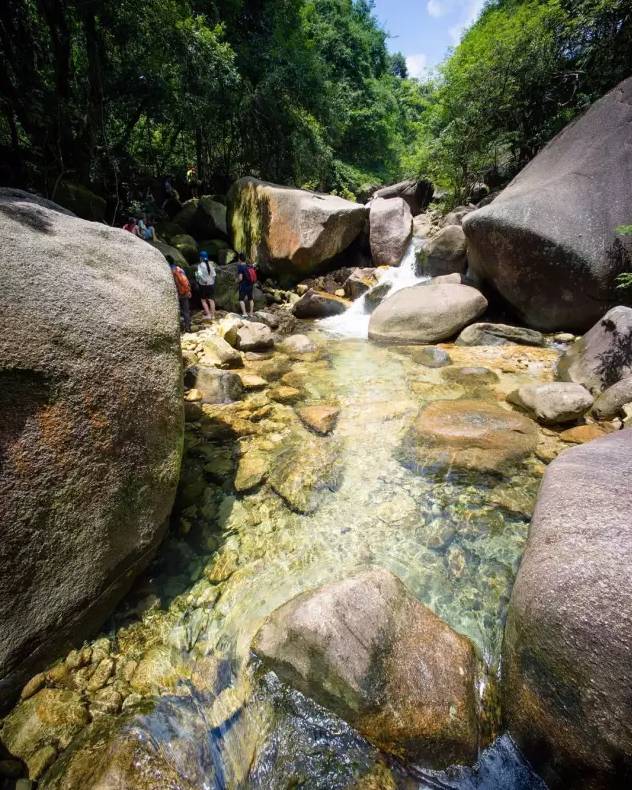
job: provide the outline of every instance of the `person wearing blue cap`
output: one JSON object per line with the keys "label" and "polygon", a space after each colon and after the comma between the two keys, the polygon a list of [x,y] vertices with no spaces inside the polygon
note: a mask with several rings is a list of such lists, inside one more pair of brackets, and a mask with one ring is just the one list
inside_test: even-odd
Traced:
{"label": "person wearing blue cap", "polygon": [[200,259],[196,272],[196,280],[199,285],[200,297],[205,320],[214,320],[215,314],[215,308],[214,295],[216,276],[215,264],[209,260],[208,252],[202,250],[199,255]]}

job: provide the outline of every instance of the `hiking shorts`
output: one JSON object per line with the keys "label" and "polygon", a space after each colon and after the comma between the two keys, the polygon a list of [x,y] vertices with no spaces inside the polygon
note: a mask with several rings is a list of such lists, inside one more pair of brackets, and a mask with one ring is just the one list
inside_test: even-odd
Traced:
{"label": "hiking shorts", "polygon": [[249,282],[241,282],[239,285],[239,301],[253,300],[253,284]]}
{"label": "hiking shorts", "polygon": [[199,294],[201,299],[205,300],[209,300],[214,298],[215,289],[215,285],[199,285]]}

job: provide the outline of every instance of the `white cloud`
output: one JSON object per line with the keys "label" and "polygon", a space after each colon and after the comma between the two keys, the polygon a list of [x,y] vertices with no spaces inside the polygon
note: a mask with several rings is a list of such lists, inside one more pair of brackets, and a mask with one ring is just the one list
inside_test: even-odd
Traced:
{"label": "white cloud", "polygon": [[428,0],[427,5],[427,11],[429,16],[437,18],[441,16],[447,12],[447,3],[442,2],[442,0]]}
{"label": "white cloud", "polygon": [[422,53],[406,56],[406,63],[408,71],[410,77],[418,79],[423,79],[429,71],[427,54]]}
{"label": "white cloud", "polygon": [[486,0],[455,0],[460,12],[458,22],[449,29],[449,35],[451,40],[454,45],[458,45],[464,33],[477,19],[485,4]]}

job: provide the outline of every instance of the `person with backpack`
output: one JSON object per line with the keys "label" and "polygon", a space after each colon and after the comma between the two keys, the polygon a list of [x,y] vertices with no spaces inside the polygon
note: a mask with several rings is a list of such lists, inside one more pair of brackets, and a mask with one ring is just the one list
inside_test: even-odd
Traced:
{"label": "person with backpack", "polygon": [[167,255],[166,259],[170,267],[175,283],[178,296],[180,310],[181,326],[187,334],[191,331],[191,323],[190,300],[192,295],[190,283],[183,269],[176,264],[172,256]]}
{"label": "person with backpack", "polygon": [[129,232],[138,237],[141,237],[141,233],[137,223],[136,217],[130,216],[127,223],[123,226],[123,230]]}
{"label": "person with backpack", "polygon": [[209,257],[207,251],[200,251],[200,259],[196,271],[196,278],[199,288],[200,297],[205,319],[213,322],[215,315],[215,310],[214,293],[216,277],[216,271],[214,263],[209,261]]}
{"label": "person with backpack", "polygon": [[[257,281],[257,272],[254,264],[247,261],[246,257],[244,253],[240,253],[238,257],[238,272],[239,294],[239,301],[242,314],[244,317],[249,315],[252,317],[254,313],[254,299],[253,292],[254,286]],[[248,311],[246,307],[247,302],[250,302]]]}

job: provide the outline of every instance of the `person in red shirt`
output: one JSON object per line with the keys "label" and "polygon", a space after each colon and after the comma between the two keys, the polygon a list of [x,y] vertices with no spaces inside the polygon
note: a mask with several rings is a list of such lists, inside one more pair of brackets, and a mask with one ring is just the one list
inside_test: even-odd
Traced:
{"label": "person in red shirt", "polygon": [[123,230],[127,231],[138,237],[141,237],[141,233],[139,228],[135,217],[129,217],[128,222],[123,226]]}
{"label": "person in red shirt", "polygon": [[177,291],[180,309],[181,325],[186,333],[191,332],[191,322],[190,301],[192,294],[190,283],[183,269],[176,264],[172,256],[167,255],[166,258],[172,272]]}

